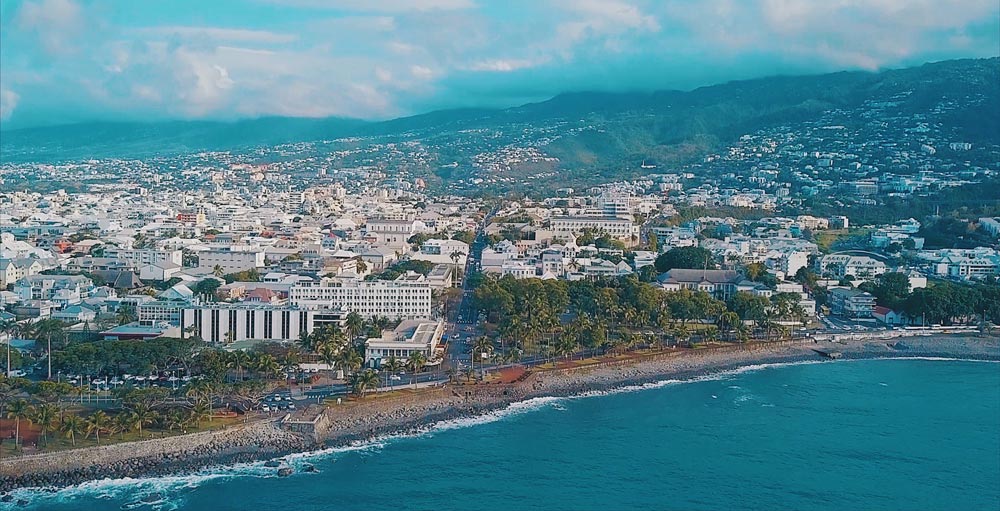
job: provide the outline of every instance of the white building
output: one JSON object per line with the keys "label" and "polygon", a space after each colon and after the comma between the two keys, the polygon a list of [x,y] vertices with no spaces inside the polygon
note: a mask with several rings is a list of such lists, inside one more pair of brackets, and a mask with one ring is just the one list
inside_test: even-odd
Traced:
{"label": "white building", "polygon": [[130,262],[135,267],[139,267],[167,262],[177,265],[179,268],[182,264],[182,252],[178,250],[136,249],[129,249],[108,246],[104,251],[104,257],[124,260]]}
{"label": "white building", "polygon": [[202,303],[184,306],[179,325],[183,336],[195,335],[210,343],[228,343],[245,340],[291,341],[297,339],[305,332],[312,332],[314,311],[291,306],[276,306],[261,304]]}
{"label": "white building", "polygon": [[599,233],[605,233],[615,238],[630,242],[634,239],[638,239],[639,233],[639,226],[635,225],[632,218],[623,216],[618,217],[596,216],[553,216],[550,222],[550,229],[558,234],[577,236],[585,230],[589,229]]}
{"label": "white building", "polygon": [[376,243],[388,245],[394,247],[402,247],[408,244],[408,239],[417,232],[417,226],[415,221],[407,220],[371,219],[367,222],[366,231],[369,235],[373,235],[376,239]]}
{"label": "white building", "polygon": [[34,258],[20,258],[16,259],[0,259],[0,289],[6,289],[7,286],[25,277],[38,274],[49,266],[41,260]]}
{"label": "white building", "polygon": [[403,322],[392,331],[385,331],[381,337],[370,338],[366,341],[365,359],[371,366],[377,366],[390,357],[405,361],[413,352],[422,353],[429,361],[435,358],[437,348],[445,329],[445,324],[442,319],[436,322],[411,320]]}
{"label": "white building", "polygon": [[981,229],[982,229],[994,237],[1000,237],[1000,217],[985,217],[979,219],[979,224]]}
{"label": "white building", "polygon": [[87,277],[80,275],[33,275],[22,278],[14,284],[13,291],[22,302],[42,300],[48,300],[63,306],[80,303],[84,299],[89,297],[90,293],[94,288],[93,282]]}
{"label": "white building", "polygon": [[395,319],[431,318],[431,285],[424,276],[413,272],[409,272],[392,281],[380,280],[369,281],[341,278],[324,278],[317,282],[301,283],[290,287],[289,298],[292,304],[309,309],[329,308],[334,309],[344,309],[350,312],[355,312],[364,317],[382,316]]}
{"label": "white building", "polygon": [[848,275],[863,279],[871,279],[886,272],[886,265],[882,262],[867,256],[860,256],[845,254],[829,254],[818,260],[819,269],[820,275],[831,275],[836,278],[842,278]]}
{"label": "white building", "polygon": [[265,254],[262,249],[255,247],[246,247],[234,246],[224,249],[216,249],[203,251],[198,254],[199,260],[199,267],[212,270],[217,266],[221,267],[224,273],[231,273],[265,267]]}
{"label": "white building", "polygon": [[[464,266],[468,255],[471,251],[469,245],[461,241],[457,240],[429,239],[422,244],[418,253],[412,255],[411,259],[428,261],[440,264],[450,264]],[[452,260],[452,254],[456,254],[456,258]]]}

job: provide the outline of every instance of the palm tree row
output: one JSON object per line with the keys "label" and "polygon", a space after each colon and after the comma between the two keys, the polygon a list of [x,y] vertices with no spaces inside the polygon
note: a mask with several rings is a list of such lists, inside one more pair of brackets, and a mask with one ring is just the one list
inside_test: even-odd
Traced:
{"label": "palm tree row", "polygon": [[138,403],[112,416],[101,410],[96,411],[84,417],[73,413],[66,413],[60,419],[58,410],[53,404],[44,403],[33,407],[24,398],[8,404],[5,416],[15,422],[15,448],[21,444],[21,424],[38,426],[41,433],[43,446],[49,446],[49,433],[60,432],[75,446],[77,438],[82,434],[84,439],[94,435],[98,445],[101,445],[101,435],[120,434],[123,441],[126,433],[137,431],[141,439],[143,435],[143,428],[155,424],[161,429],[171,431],[193,424],[200,428],[202,422],[211,418],[211,410],[207,402],[198,400],[191,408],[175,407],[162,412],[156,411],[149,404]]}

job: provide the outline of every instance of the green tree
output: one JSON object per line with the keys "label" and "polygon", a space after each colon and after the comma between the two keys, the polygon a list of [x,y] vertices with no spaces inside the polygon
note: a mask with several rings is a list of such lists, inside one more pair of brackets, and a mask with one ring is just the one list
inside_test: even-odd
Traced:
{"label": "green tree", "polygon": [[64,417],[60,425],[60,430],[65,433],[66,437],[71,439],[72,445],[75,446],[76,435],[85,431],[85,422],[78,416],[74,414],[69,414]]}
{"label": "green tree", "polygon": [[482,360],[484,354],[488,355],[493,352],[494,348],[492,342],[488,337],[483,336],[478,338],[473,342],[472,349],[472,353],[471,362],[473,369],[477,358],[476,354],[479,353],[479,359]]}
{"label": "green tree", "polygon": [[20,438],[19,434],[20,430],[20,422],[23,420],[30,422],[33,412],[32,408],[25,399],[20,399],[8,405],[6,415],[8,419],[13,419],[15,422],[15,449],[19,443]]}
{"label": "green tree", "polygon": [[198,400],[190,410],[189,415],[189,422],[194,422],[197,428],[200,429],[202,421],[210,420],[212,416],[212,410],[208,401]]}
{"label": "green tree", "polygon": [[47,379],[52,380],[52,343],[53,339],[59,340],[65,338],[65,324],[61,321],[57,319],[45,319],[38,322],[33,326],[32,333],[38,338],[44,338],[47,342],[47,348],[46,353],[48,369]]}
{"label": "green tree", "polygon": [[134,423],[129,412],[123,411],[114,416],[112,423],[112,427],[115,433],[116,431],[120,436],[120,440],[124,440],[124,435],[134,429]]}
{"label": "green tree", "polygon": [[347,373],[351,373],[355,372],[363,366],[364,361],[360,354],[352,348],[341,350],[336,364]]}
{"label": "green tree", "polygon": [[109,430],[112,426],[110,417],[103,410],[98,410],[89,416],[86,421],[86,434],[88,437],[91,433],[95,434],[97,445],[100,445],[100,432]]}
{"label": "green tree", "polygon": [[119,325],[123,325],[135,321],[137,317],[135,309],[132,305],[126,304],[122,304],[118,309],[116,313],[116,318]]}
{"label": "green tree", "polygon": [[148,404],[142,403],[137,403],[131,408],[129,416],[133,428],[138,430],[139,437],[142,438],[142,432],[143,426],[151,424],[157,419],[158,415]]}
{"label": "green tree", "polygon": [[712,253],[708,250],[700,247],[678,247],[667,251],[656,258],[654,265],[657,271],[661,273],[668,271],[675,268],[692,269],[701,269],[705,268],[712,269],[716,267],[713,261]]}
{"label": "green tree", "polygon": [[48,440],[47,438],[48,432],[55,431],[57,427],[57,419],[59,411],[55,406],[46,403],[36,407],[32,418],[32,422],[40,427],[42,432],[44,445],[48,446]]}
{"label": "green tree", "polygon": [[427,362],[427,359],[423,352],[417,351],[412,351],[407,360],[407,368],[411,371],[412,377],[411,384],[415,384],[416,374],[424,367]]}
{"label": "green tree", "polygon": [[355,394],[363,398],[367,391],[377,389],[379,382],[378,374],[372,369],[366,369],[352,374],[349,380],[349,384]]}

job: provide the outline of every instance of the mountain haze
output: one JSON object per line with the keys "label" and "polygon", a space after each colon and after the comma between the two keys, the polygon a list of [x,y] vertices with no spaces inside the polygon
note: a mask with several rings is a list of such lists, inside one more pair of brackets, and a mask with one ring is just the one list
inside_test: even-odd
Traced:
{"label": "mountain haze", "polygon": [[[354,137],[374,137],[381,142],[416,140],[438,147],[435,163],[464,162],[476,153],[494,148],[488,143],[477,144],[468,131],[489,130],[494,133],[515,134],[527,127],[552,126],[552,134],[544,142],[544,153],[559,159],[556,169],[568,173],[584,171],[592,175],[613,176],[644,161],[668,165],[694,161],[749,132],[769,126],[780,126],[808,119],[832,110],[857,107],[868,101],[899,101],[903,111],[922,112],[946,98],[980,96],[977,108],[957,108],[945,117],[971,141],[1000,139],[1000,59],[954,60],[877,73],[847,72],[809,76],[783,76],[726,83],[687,91],[662,91],[638,93],[577,92],[563,94],[546,101],[504,109],[466,109],[446,110],[379,122],[344,119],[263,118],[236,122],[180,121],[153,123],[95,123],[3,131],[0,150],[4,162],[42,161],[53,162],[99,158],[134,158]],[[529,166],[524,172],[537,171]]]}

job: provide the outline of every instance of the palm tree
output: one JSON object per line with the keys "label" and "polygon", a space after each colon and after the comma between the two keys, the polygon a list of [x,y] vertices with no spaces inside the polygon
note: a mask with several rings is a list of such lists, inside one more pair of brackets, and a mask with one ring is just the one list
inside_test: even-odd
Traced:
{"label": "palm tree", "polygon": [[144,425],[148,425],[154,422],[157,417],[157,413],[148,405],[144,403],[138,403],[133,407],[129,416],[131,423],[138,431],[140,439],[142,438],[142,429]]}
{"label": "palm tree", "polygon": [[377,389],[379,382],[378,375],[376,371],[372,369],[368,369],[352,374],[350,381],[351,387],[353,392],[363,398],[365,393],[370,389]]}
{"label": "palm tree", "polygon": [[7,335],[6,352],[7,358],[6,371],[5,376],[10,377],[12,369],[11,364],[11,342],[22,334],[23,330],[20,324],[13,320],[11,320],[4,323],[0,328],[0,333]]}
{"label": "palm tree", "polygon": [[181,409],[176,408],[169,411],[163,418],[164,424],[169,431],[173,431],[174,429],[183,427],[187,422],[188,418]]}
{"label": "palm tree", "polygon": [[362,357],[352,348],[350,349],[345,349],[340,352],[337,363],[341,369],[351,374],[361,368],[364,362]]}
{"label": "palm tree", "polygon": [[134,423],[132,421],[130,413],[123,411],[114,416],[112,423],[112,427],[114,431],[120,434],[120,439],[124,441],[124,434],[131,431],[133,428]]}
{"label": "palm tree", "polygon": [[356,338],[364,328],[364,320],[357,312],[350,312],[347,316],[345,322],[345,327],[349,333],[351,338],[352,339]]}
{"label": "palm tree", "polygon": [[119,325],[123,325],[131,322],[137,320],[134,307],[127,304],[123,304],[118,308],[116,318]]}
{"label": "palm tree", "polygon": [[250,365],[251,361],[250,355],[247,352],[240,350],[231,353],[227,362],[227,366],[236,370],[239,380],[243,381],[243,371]]}
{"label": "palm tree", "polygon": [[200,400],[194,404],[189,413],[189,421],[193,421],[196,425],[196,427],[200,429],[200,425],[202,421],[211,419],[212,414],[210,405],[204,401]]}
{"label": "palm tree", "polygon": [[43,404],[35,408],[32,418],[32,422],[39,426],[42,432],[44,444],[48,446],[47,433],[56,430],[58,410],[52,404]]}
{"label": "palm tree", "polygon": [[277,359],[272,355],[268,354],[264,354],[259,356],[254,367],[258,373],[266,378],[274,378],[280,374],[282,368]]}
{"label": "palm tree", "polygon": [[407,367],[411,370],[412,376],[411,384],[415,385],[416,373],[424,367],[427,361],[426,355],[420,351],[412,351],[407,360]]}
{"label": "palm tree", "polygon": [[457,250],[452,252],[448,256],[453,260],[454,268],[454,284],[457,288],[458,282],[458,274],[459,272],[458,261],[462,256],[467,255],[462,252]]}
{"label": "palm tree", "polygon": [[96,436],[97,445],[100,445],[100,430],[107,430],[112,426],[111,419],[104,411],[98,410],[89,416],[86,421],[86,435],[88,436],[93,432]]}
{"label": "palm tree", "polygon": [[311,334],[307,331],[303,331],[300,335],[298,341],[299,346],[303,349],[307,351],[313,351],[313,346],[316,334]]}
{"label": "palm tree", "polygon": [[325,342],[319,346],[317,352],[320,358],[326,365],[332,369],[336,367],[340,353],[337,347],[331,342]]}
{"label": "palm tree", "polygon": [[406,364],[403,360],[398,359],[394,356],[390,356],[387,361],[382,364],[382,367],[386,370],[387,374],[386,378],[388,380],[394,375],[405,369]]}
{"label": "palm tree", "polygon": [[65,324],[61,321],[57,319],[46,319],[40,321],[33,326],[32,331],[34,336],[47,339],[47,353],[46,357],[48,361],[48,372],[47,379],[52,380],[52,338],[61,338],[65,333]]}
{"label": "palm tree", "polygon": [[223,268],[219,265],[215,265],[212,270],[213,275],[217,277],[221,277],[223,276],[225,272]]}
{"label": "palm tree", "polygon": [[735,331],[742,322],[738,314],[729,310],[729,312],[721,314],[717,322],[720,329],[725,333]]}
{"label": "palm tree", "polygon": [[484,337],[479,337],[473,342],[472,349],[471,365],[473,370],[476,357],[476,352],[480,353],[480,357],[485,353],[487,354],[493,351],[493,344],[487,337],[483,336]]}
{"label": "palm tree", "polygon": [[74,414],[71,414],[64,417],[60,426],[60,430],[66,434],[66,437],[71,439],[73,447],[75,445],[75,438],[77,434],[83,432],[85,429],[85,423],[80,417]]}
{"label": "palm tree", "polygon": [[19,428],[21,420],[27,420],[30,424],[30,419],[32,416],[32,408],[25,399],[20,399],[8,405],[6,414],[7,418],[15,420],[15,450],[19,442]]}

